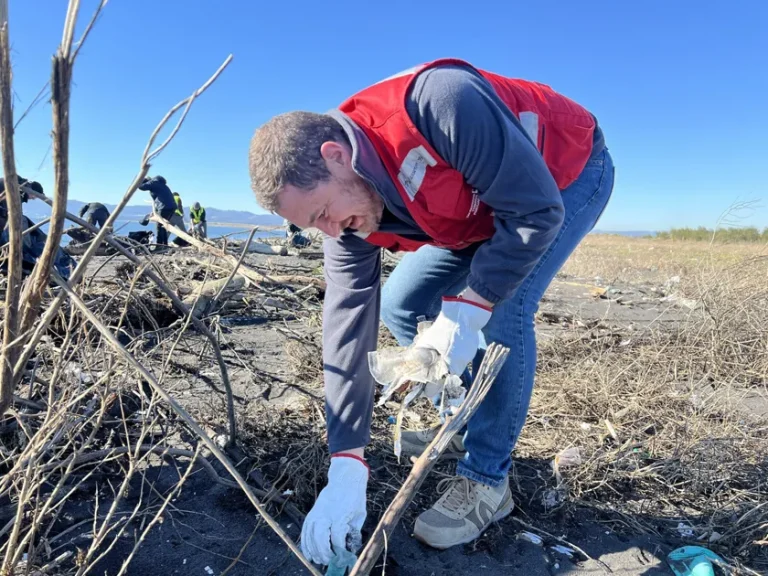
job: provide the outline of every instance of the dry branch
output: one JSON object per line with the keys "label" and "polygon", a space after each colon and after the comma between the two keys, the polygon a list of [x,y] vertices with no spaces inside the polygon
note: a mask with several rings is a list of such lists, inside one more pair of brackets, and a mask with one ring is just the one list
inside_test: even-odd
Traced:
{"label": "dry branch", "polygon": [[50,271],[60,246],[67,204],[69,180],[69,116],[72,70],[73,64],[71,53],[74,30],[79,9],[79,0],[70,0],[66,17],[63,39],[53,60],[51,83],[53,128],[54,199],[51,216],[51,222],[43,251],[36,263],[23,297],[23,307],[20,326],[22,332],[30,328],[37,316],[44,291],[48,285]]}
{"label": "dry branch", "polygon": [[[107,238],[111,238],[111,232],[114,222],[130,200],[148,171],[150,159],[156,157],[170,142],[179,129],[194,100],[215,81],[232,59],[231,54],[206,83],[189,97],[177,104],[161,121],[151,135],[147,145],[148,149],[160,131],[172,116],[173,112],[185,104],[187,105],[183,116],[178,122],[169,138],[148,157],[146,149],[142,157],[141,168],[122,199],[113,211],[101,229],[97,230],[91,226],[87,228],[95,233],[95,237],[70,277],[70,281],[74,284],[78,282],[86,270],[88,263],[96,253],[102,242]],[[63,300],[63,295],[59,295],[53,301],[41,321],[35,334],[38,338],[42,335],[41,328],[45,329],[50,324]],[[36,343],[33,335],[33,342],[28,342],[22,354],[22,360],[26,361],[30,357]],[[52,202],[45,196],[34,194],[29,195],[40,199],[53,206]],[[20,364],[16,361],[14,371],[15,378],[18,378]],[[84,221],[78,218],[74,220],[82,225]]]}
{"label": "dry branch", "polygon": [[231,280],[228,278],[210,281],[202,282],[196,287],[186,286],[182,288],[186,290],[192,288],[191,293],[185,297],[184,303],[191,308],[193,314],[198,317],[202,317],[207,309],[212,306],[214,301],[227,291],[231,293],[242,289],[245,284],[245,277],[237,275]]}
{"label": "dry branch", "polygon": [[242,252],[238,261],[220,289],[216,294],[211,302],[211,308],[213,308],[219,300],[229,285],[233,280],[246,255],[246,248],[250,245],[251,241],[257,230],[255,226],[251,231],[246,241]]}
{"label": "dry branch", "polygon": [[21,238],[22,212],[14,155],[12,97],[9,29],[7,0],[0,0],[0,145],[2,149],[2,157],[8,213],[8,225],[10,249],[7,261],[7,278],[3,342],[0,372],[0,415],[2,415],[11,403],[14,385],[13,370],[18,354],[18,343],[10,344],[17,340],[19,329],[19,307],[22,277],[22,242]]}
{"label": "dry branch", "polygon": [[316,576],[321,575],[314,567],[301,553],[299,549],[290,538],[255,497],[250,487],[230,461],[197,423],[176,400],[171,397],[148,370],[131,355],[120,343],[107,327],[99,320],[82,300],[60,276],[53,270],[52,277],[70,300],[116,351],[124,357],[133,368],[137,370],[156,392],[203,442],[213,455],[217,458],[247,496],[249,500],[267,523],[312,574]]}
{"label": "dry branch", "polygon": [[[236,437],[236,422],[234,408],[234,398],[225,362],[215,335],[208,329],[204,322],[192,315],[191,322],[209,341],[216,357],[227,398],[227,408],[229,424],[229,443],[235,442]],[[144,267],[142,260],[127,249],[122,244],[107,235],[106,242],[128,259],[139,266],[150,279],[172,302],[175,307],[182,315],[187,316],[191,315],[191,311],[179,298],[175,292],[154,271]],[[17,382],[23,374],[26,363],[45,332],[47,327],[56,315],[52,310],[52,304],[41,320],[16,365],[14,372],[14,378]],[[99,231],[86,221],[70,213],[66,213],[67,218],[94,233]],[[49,199],[42,197],[44,201],[50,203]],[[54,302],[64,296],[60,294]]]}
{"label": "dry branch", "polygon": [[283,256],[288,255],[288,250],[286,246],[278,245],[273,245],[257,242],[247,242],[244,248],[248,253],[255,253],[269,255],[276,255]]}
{"label": "dry branch", "polygon": [[161,224],[170,232],[178,236],[200,250],[204,252],[223,259],[233,266],[240,267],[242,275],[257,283],[263,283],[278,284],[290,282],[296,284],[313,285],[325,291],[326,286],[325,282],[317,278],[293,275],[281,277],[282,281],[267,275],[244,264],[238,264],[239,260],[235,257],[216,247],[195,238],[176,227],[166,220],[154,213],[150,219],[155,222]]}

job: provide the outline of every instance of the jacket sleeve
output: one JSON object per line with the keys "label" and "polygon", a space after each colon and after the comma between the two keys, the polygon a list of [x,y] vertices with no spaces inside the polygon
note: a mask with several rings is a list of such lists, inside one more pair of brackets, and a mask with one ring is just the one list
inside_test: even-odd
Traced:
{"label": "jacket sleeve", "polygon": [[416,78],[406,103],[409,115],[422,134],[445,161],[464,176],[465,181],[478,191],[480,199],[494,210],[495,234],[477,249],[472,260],[468,285],[482,297],[494,303],[512,296],[555,238],[562,223],[564,211],[560,192],[541,155],[510,110],[500,99],[488,81],[471,68],[459,65],[447,65],[426,70]]}
{"label": "jacket sleeve", "polygon": [[323,360],[328,440],[331,453],[367,445],[369,441],[375,386],[367,364],[367,353],[376,349],[379,322],[381,258],[380,249],[353,235],[346,235],[336,239],[328,237],[324,240],[324,272],[327,285],[323,314]]}

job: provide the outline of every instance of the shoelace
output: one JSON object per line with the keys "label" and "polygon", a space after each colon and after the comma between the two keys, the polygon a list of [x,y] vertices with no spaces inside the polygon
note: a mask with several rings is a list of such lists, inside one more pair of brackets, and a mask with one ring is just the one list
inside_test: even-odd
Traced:
{"label": "shoelace", "polygon": [[454,512],[460,509],[470,498],[470,481],[467,477],[458,476],[447,478],[440,481],[437,486],[437,493],[444,494],[444,498],[443,506],[449,511]]}

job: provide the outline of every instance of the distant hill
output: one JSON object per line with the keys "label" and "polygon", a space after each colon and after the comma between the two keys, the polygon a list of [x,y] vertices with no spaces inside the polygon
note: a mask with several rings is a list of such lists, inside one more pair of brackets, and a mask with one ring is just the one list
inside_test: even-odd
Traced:
{"label": "distant hill", "polygon": [[[271,225],[282,225],[283,219],[279,216],[271,214],[257,214],[247,211],[218,209],[206,206],[206,215],[209,222],[258,225],[266,226]],[[51,208],[42,201],[32,200],[24,206],[24,214],[35,222],[50,216]],[[118,221],[139,221],[152,210],[151,205],[145,204],[141,205],[129,205],[121,212]],[[68,211],[76,215],[85,203],[75,199],[67,201]],[[184,205],[185,219],[189,219],[189,206]],[[104,204],[111,212],[117,205]]]}
{"label": "distant hill", "polygon": [[[271,214],[257,214],[247,211],[218,209],[206,206],[207,219],[209,222],[268,226],[283,225],[283,219],[279,216]],[[139,221],[146,215],[151,212],[151,205],[147,203],[139,205],[129,205],[122,212],[118,221]],[[50,216],[50,209],[44,202],[32,200],[24,206],[24,214],[36,221]],[[655,236],[657,231],[622,231],[594,230],[591,234],[617,234],[630,237]],[[78,213],[84,202],[72,199],[68,201],[68,211],[74,214]],[[185,219],[189,219],[189,206],[185,205]],[[116,206],[112,204],[104,204],[111,212]]]}

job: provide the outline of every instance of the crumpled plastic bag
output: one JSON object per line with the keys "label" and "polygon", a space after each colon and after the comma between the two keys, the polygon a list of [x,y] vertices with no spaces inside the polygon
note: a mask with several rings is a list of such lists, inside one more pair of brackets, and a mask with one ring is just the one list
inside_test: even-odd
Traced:
{"label": "crumpled plastic bag", "polygon": [[581,466],[583,462],[579,447],[572,446],[563,450],[557,454],[550,464],[552,468],[559,486],[562,481],[561,469]]}
{"label": "crumpled plastic bag", "polygon": [[376,382],[384,387],[377,406],[382,406],[397,392],[408,392],[401,404],[396,418],[394,436],[394,452],[399,459],[401,452],[400,438],[401,434],[403,415],[408,405],[421,396],[429,398],[438,409],[440,418],[443,419],[461,405],[466,395],[466,391],[460,378],[449,373],[447,365],[436,350],[416,347],[419,336],[432,322],[421,322],[418,327],[418,335],[411,346],[388,348],[368,353],[369,369]]}

